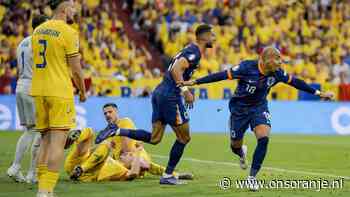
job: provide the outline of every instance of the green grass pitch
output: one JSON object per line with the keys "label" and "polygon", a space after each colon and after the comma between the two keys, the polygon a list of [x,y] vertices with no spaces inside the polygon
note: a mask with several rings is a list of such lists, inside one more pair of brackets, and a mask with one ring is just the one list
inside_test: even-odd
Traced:
{"label": "green grass pitch", "polygon": [[[314,189],[263,189],[257,192],[251,192],[246,189],[237,189],[233,183],[230,189],[223,190],[218,187],[218,181],[224,177],[230,177],[232,181],[246,178],[249,170],[243,171],[237,165],[238,159],[233,156],[229,147],[229,139],[228,134],[201,134],[192,134],[192,140],[186,149],[182,160],[178,166],[178,170],[194,173],[196,179],[185,185],[173,186],[162,186],[158,185],[159,178],[154,176],[147,176],[143,179],[136,180],[132,182],[75,183],[69,181],[67,175],[62,172],[56,191],[57,196],[62,197],[132,197],[143,196],[147,197],[202,196],[284,196],[325,196],[342,196],[346,197],[350,196],[350,136],[315,136],[293,135],[271,135],[268,153],[258,178],[269,180],[277,179],[288,180],[316,180],[325,179],[330,180],[337,179],[341,176],[345,177],[342,189],[322,189],[318,192]],[[20,197],[35,196],[36,188],[27,184],[14,183],[6,175],[6,171],[12,161],[17,139],[21,132],[6,132],[0,131],[0,197]],[[175,138],[173,134],[167,134],[158,146],[146,145],[146,150],[153,155],[153,159],[161,164],[166,165],[168,153]],[[253,135],[247,134],[245,142],[248,146],[248,159],[251,160],[256,141]],[[29,156],[26,156],[23,167],[26,173]]]}

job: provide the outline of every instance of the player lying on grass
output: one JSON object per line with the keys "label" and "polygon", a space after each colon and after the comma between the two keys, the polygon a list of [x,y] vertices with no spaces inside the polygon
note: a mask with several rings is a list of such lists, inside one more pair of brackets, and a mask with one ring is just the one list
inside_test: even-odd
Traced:
{"label": "player lying on grass", "polygon": [[228,70],[209,75],[196,80],[180,82],[178,86],[189,86],[215,82],[230,79],[238,79],[238,85],[233,96],[229,101],[230,119],[231,149],[233,153],[240,157],[240,165],[242,169],[247,169],[247,164],[246,159],[247,147],[242,145],[245,132],[249,126],[255,133],[257,140],[257,145],[254,153],[249,176],[248,181],[250,189],[257,190],[258,186],[255,178],[260,169],[266,154],[269,140],[269,135],[271,128],[271,117],[268,108],[267,96],[271,87],[280,82],[288,84],[298,89],[318,96],[324,99],[332,99],[333,94],[322,92],[311,87],[302,80],[288,74],[281,69],[282,61],[280,51],[273,47],[266,47],[262,52],[258,60],[249,60],[243,61],[238,65]]}
{"label": "player lying on grass", "polygon": [[93,148],[94,133],[91,128],[86,128],[81,131],[77,130],[71,131],[67,141],[66,148],[68,148],[72,145],[71,149],[69,152],[65,161],[64,167],[65,171],[69,174],[72,180],[78,180],[83,182],[100,181],[118,181],[131,180],[137,177],[143,164],[142,163],[139,150],[135,151],[137,156],[132,159],[130,166],[130,169],[126,168],[119,159],[114,159],[110,154],[110,153],[114,146],[113,141],[106,141],[102,143],[95,148]]}
{"label": "player lying on grass", "polygon": [[[141,171],[137,174],[142,176],[146,171],[154,175],[161,175],[166,171],[164,167],[152,162],[150,157],[143,147],[142,143],[125,137],[116,136],[103,141],[101,145],[98,145],[94,152],[90,154],[92,147],[92,142],[94,139],[94,133],[89,129],[84,129],[81,135],[79,131],[71,132],[67,145],[74,143],[74,145],[67,158],[65,168],[67,172],[72,175],[72,179],[78,179],[85,172],[87,172],[102,163],[109,154],[111,158],[123,164],[123,166],[130,170],[133,169],[135,158],[139,157]],[[103,106],[104,114],[107,122],[113,122],[122,128],[130,128],[134,130],[135,126],[132,120],[128,118],[119,118],[117,105],[113,103],[109,103]],[[190,174],[184,174],[178,174],[179,178],[184,179],[191,179],[194,177]],[[115,168],[122,171],[126,169],[120,169],[121,166]],[[78,157],[77,161],[73,160]],[[91,160],[90,157],[87,155],[91,155]]]}

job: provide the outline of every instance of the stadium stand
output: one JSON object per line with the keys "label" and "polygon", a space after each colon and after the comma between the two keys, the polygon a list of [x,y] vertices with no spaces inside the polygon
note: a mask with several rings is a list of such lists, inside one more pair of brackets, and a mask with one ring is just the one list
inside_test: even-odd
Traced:
{"label": "stadium stand", "polygon": [[[109,96],[148,96],[153,88],[160,80],[162,71],[166,69],[169,58],[175,54],[182,46],[194,40],[192,32],[196,25],[203,22],[213,24],[217,37],[216,47],[203,57],[201,64],[201,68],[196,72],[194,78],[225,69],[246,58],[256,58],[262,47],[269,45],[275,45],[280,48],[286,61],[285,68],[288,72],[301,77],[308,82],[327,90],[335,92],[339,100],[350,100],[349,90],[350,56],[350,4],[345,1],[326,0],[318,1],[305,0],[301,1],[289,0],[276,0],[272,1],[262,0],[220,0],[216,1],[206,0],[181,0],[177,1],[167,0],[123,0],[116,2],[109,0],[81,0],[81,15],[78,22],[73,26],[80,30],[81,42],[82,62],[90,95]],[[14,92],[15,86],[16,61],[15,54],[17,44],[32,31],[29,24],[32,15],[38,13],[52,14],[49,8],[42,5],[40,0],[25,1],[4,1],[0,7],[1,32],[0,37],[0,94],[10,94]],[[281,100],[296,100],[300,94],[294,90],[284,85],[280,85],[273,89],[269,98]],[[230,83],[218,83],[212,87],[203,86],[209,98],[223,98],[222,93],[228,87],[232,88]],[[159,58],[162,60],[160,66],[153,63]],[[302,99],[309,100],[305,94]],[[201,96],[200,89],[197,95]]]}

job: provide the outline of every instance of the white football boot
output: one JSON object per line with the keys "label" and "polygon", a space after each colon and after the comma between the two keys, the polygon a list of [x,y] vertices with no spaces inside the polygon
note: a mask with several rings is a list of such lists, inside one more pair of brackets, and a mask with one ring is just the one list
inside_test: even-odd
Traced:
{"label": "white football boot", "polygon": [[16,165],[12,165],[7,171],[7,175],[16,182],[25,182],[25,178],[20,170],[20,166]]}

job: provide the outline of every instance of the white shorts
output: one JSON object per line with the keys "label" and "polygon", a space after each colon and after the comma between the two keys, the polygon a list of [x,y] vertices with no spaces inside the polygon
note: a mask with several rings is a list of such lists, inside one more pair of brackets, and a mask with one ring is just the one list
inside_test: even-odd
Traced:
{"label": "white shorts", "polygon": [[16,98],[17,108],[21,125],[24,126],[30,127],[31,126],[35,126],[35,110],[34,101],[32,97],[24,93],[19,92],[17,93],[16,94]]}

